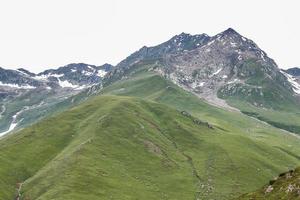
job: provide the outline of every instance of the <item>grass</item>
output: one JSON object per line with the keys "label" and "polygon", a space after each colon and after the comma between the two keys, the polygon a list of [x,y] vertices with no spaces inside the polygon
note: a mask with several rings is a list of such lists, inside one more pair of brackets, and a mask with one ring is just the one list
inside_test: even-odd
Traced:
{"label": "grass", "polygon": [[254,106],[248,103],[231,99],[227,102],[231,105],[240,109],[245,114],[266,122],[276,127],[298,134],[300,134],[300,110],[296,107],[295,106],[293,110],[281,110],[267,109]]}
{"label": "grass", "polygon": [[[300,164],[299,155],[300,151],[299,139],[287,133],[242,114],[223,110],[212,106],[202,101],[195,96],[183,90],[147,69],[153,65],[147,65],[130,72],[130,78],[118,81],[104,88],[100,94],[65,112],[53,116],[0,140],[0,162],[3,163],[0,168],[0,199],[13,199],[16,194],[16,184],[22,182],[22,200],[65,199],[173,199],[233,199],[246,192],[250,192],[261,186],[282,171],[286,171]],[[213,130],[205,124],[195,124],[194,118],[213,125]],[[192,117],[181,114],[183,110],[191,113]]]}
{"label": "grass", "polygon": [[248,194],[243,195],[237,199],[241,200],[246,200],[250,199],[255,200],[263,199],[270,200],[286,200],[284,199],[294,200],[299,199],[300,185],[299,181],[300,177],[300,168],[295,169],[297,170],[293,170],[283,173],[281,173],[276,179],[270,180],[269,184],[266,185],[260,189],[254,192]]}

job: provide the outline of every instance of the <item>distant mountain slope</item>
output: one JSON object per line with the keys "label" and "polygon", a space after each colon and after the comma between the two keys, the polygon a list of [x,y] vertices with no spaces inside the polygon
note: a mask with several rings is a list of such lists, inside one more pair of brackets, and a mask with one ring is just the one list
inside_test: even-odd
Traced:
{"label": "distant mountain slope", "polygon": [[251,199],[252,200],[258,200],[262,199],[269,200],[295,200],[300,199],[300,168],[295,169],[297,170],[291,170],[285,173],[282,173],[277,177],[273,180],[270,180],[269,184],[265,186],[261,189],[255,192],[250,193],[242,196],[238,199],[243,200],[241,199],[247,200]]}
{"label": "distant mountain slope", "polygon": [[0,104],[1,108],[0,117],[0,136],[4,135],[15,128],[19,128],[35,122],[40,119],[50,114],[71,106],[76,102],[74,101],[69,101],[69,105],[66,105],[67,99],[96,84],[100,83],[107,72],[112,70],[113,66],[108,64],[101,66],[97,66],[80,63],[78,64],[71,64],[55,69],[50,69],[38,74],[32,73],[24,69],[12,70],[7,70],[0,67]]}
{"label": "distant mountain slope", "polygon": [[49,81],[57,83],[60,87],[69,87],[73,88],[88,87],[94,84],[96,84],[100,83],[105,74],[111,70],[112,70],[113,66],[108,64],[106,64],[102,66],[98,66],[90,65],[82,63],[77,63],[79,64],[71,64],[61,67],[57,69],[50,69],[45,71],[38,74],[34,77],[36,79]]}
{"label": "distant mountain slope", "polygon": [[284,70],[285,72],[293,76],[300,76],[300,68],[296,67],[292,68],[290,68],[286,70]]}

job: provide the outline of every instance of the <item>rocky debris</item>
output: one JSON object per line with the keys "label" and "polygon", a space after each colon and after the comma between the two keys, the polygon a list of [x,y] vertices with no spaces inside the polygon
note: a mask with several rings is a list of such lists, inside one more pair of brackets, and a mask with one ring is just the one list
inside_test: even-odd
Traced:
{"label": "rocky debris", "polygon": [[[232,29],[229,29],[217,35],[212,37],[208,41],[197,48],[192,50],[180,53],[167,55],[164,61],[166,66],[161,69],[161,74],[169,79],[176,84],[181,86],[186,89],[195,93],[206,100],[215,104],[219,104],[219,101],[213,101],[219,97],[224,98],[232,96],[242,96],[246,97],[253,96],[261,96],[262,100],[264,97],[260,82],[253,80],[258,78],[267,79],[285,88],[292,93],[293,91],[291,86],[284,75],[282,74],[274,61],[252,41],[242,36]],[[224,107],[221,103],[219,107]]]}
{"label": "rocky debris", "polygon": [[181,111],[181,114],[185,116],[190,118],[191,116],[192,118],[191,114],[186,111]]}
{"label": "rocky debris", "polygon": [[293,192],[295,188],[295,185],[293,184],[289,184],[285,192],[288,193]]}
{"label": "rocky debris", "polygon": [[207,122],[204,122],[198,119],[193,117],[191,114],[186,111],[181,111],[180,113],[184,116],[189,118],[193,120],[194,123],[198,125],[202,125],[206,126],[211,129],[213,129],[213,126]]}
{"label": "rocky debris", "polygon": [[143,142],[146,148],[149,152],[157,155],[161,155],[163,154],[161,149],[158,147],[160,146],[158,146],[152,142],[148,140],[144,140]]}
{"label": "rocky debris", "polygon": [[274,188],[270,185],[269,185],[265,191],[265,193],[269,193],[273,191]]}
{"label": "rocky debris", "polygon": [[291,178],[294,172],[294,170],[290,170],[286,172],[284,172],[279,174],[279,177],[285,177],[287,179]]}

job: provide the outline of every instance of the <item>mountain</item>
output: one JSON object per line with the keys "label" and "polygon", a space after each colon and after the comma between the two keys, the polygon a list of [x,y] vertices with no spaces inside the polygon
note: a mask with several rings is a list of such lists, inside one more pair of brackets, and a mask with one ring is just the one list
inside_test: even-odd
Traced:
{"label": "mountain", "polygon": [[[165,43],[152,47],[145,47],[134,53],[124,60],[119,63],[116,68],[109,73],[104,79],[103,84],[105,86],[111,83],[119,80],[126,79],[137,70],[137,66],[141,66],[141,63],[156,63],[155,67],[147,69],[154,71],[164,77],[188,91],[193,93],[213,105],[230,110],[237,111],[262,120],[279,128],[282,128],[295,133],[300,133],[300,122],[299,117],[300,107],[299,86],[289,75],[279,68],[273,60],[251,40],[241,35],[231,28],[211,37],[205,34],[192,36],[187,34],[177,35]],[[170,43],[176,46],[180,45],[187,48],[177,48],[167,51],[167,47]],[[197,39],[194,38],[202,38],[191,46],[190,42]]]}
{"label": "mountain", "polygon": [[221,106],[226,106],[224,100],[232,99],[245,101],[255,106],[259,107],[281,109],[282,101],[285,104],[298,104],[294,97],[295,90],[287,78],[280,70],[274,61],[252,41],[240,35],[233,29],[230,28],[215,36],[210,37],[205,34],[192,36],[184,33],[174,37],[170,40],[155,47],[144,47],[127,58],[118,64],[116,70],[111,72],[110,76],[123,73],[136,63],[140,61],[155,60],[162,63],[161,67],[154,70],[188,90],[195,93],[209,102]]}
{"label": "mountain", "polygon": [[0,199],[11,199],[19,195],[25,199],[108,199],[112,198],[127,199],[231,199],[243,193],[253,190],[281,171],[299,165],[299,160],[294,155],[300,154],[299,139],[241,114],[216,108],[202,101],[194,95],[185,91],[154,73],[139,71],[134,78],[117,82],[102,90],[102,94],[94,97],[75,107],[65,112],[43,120],[14,134],[7,135],[0,142],[0,162],[3,163],[0,168],[1,186]]}
{"label": "mountain", "polygon": [[[280,71],[274,61],[252,41],[242,36],[232,29],[229,29],[213,37],[206,43],[194,50],[185,53],[168,56],[165,61],[166,67],[162,68],[163,74],[189,90],[195,92],[201,97],[215,104],[219,103],[219,99],[241,99],[259,107],[272,108],[279,108],[283,101],[290,103],[294,103],[292,87],[285,77]],[[266,99],[271,96],[273,101]]]}
{"label": "mountain", "polygon": [[[20,70],[44,86],[37,87],[19,98],[12,101],[8,110],[15,109],[10,118],[13,127],[31,119],[31,123],[26,123],[17,132],[4,135],[0,140],[0,199],[61,199],[65,200],[92,199],[234,199],[244,194],[256,190],[278,174],[300,165],[300,155],[299,136],[290,132],[299,133],[299,118],[298,96],[291,81],[284,71],[279,69],[274,61],[252,41],[242,36],[232,28],[214,36],[181,34],[175,36],[165,43],[152,47],[144,47],[131,55],[114,67],[106,65],[100,69],[109,69],[107,73],[98,83],[92,82],[97,78],[88,78],[84,75],[98,71],[96,66],[81,64],[75,69],[71,64],[55,70],[49,70],[33,76],[24,70]],[[18,111],[29,103],[35,106],[43,99],[46,107],[37,107],[26,112],[26,119]],[[77,87],[61,87],[64,80]],[[49,91],[53,92],[48,97],[44,94]]]}
{"label": "mountain", "polygon": [[240,200],[244,199],[246,200],[250,199],[257,200],[261,199],[270,200],[285,199],[292,200],[296,200],[300,198],[300,181],[299,183],[300,175],[300,168],[296,168],[298,169],[287,171],[289,172],[282,173],[278,176],[272,180],[270,180],[268,185],[265,186],[261,189],[255,192],[254,192],[244,195],[239,198]]}
{"label": "mountain", "polygon": [[35,79],[41,80],[45,80],[51,82],[52,84],[56,83],[58,86],[63,88],[66,87],[77,89],[80,89],[84,87],[90,87],[91,85],[100,83],[105,74],[110,71],[113,67],[112,65],[106,64],[102,66],[98,66],[90,65],[82,63],[77,63],[79,64],[71,64],[61,67],[57,69],[53,69],[47,70],[36,75]]}
{"label": "mountain", "polygon": [[294,90],[297,94],[300,94],[300,69],[298,68],[289,68],[291,69],[284,70],[281,72],[285,74],[289,81],[292,85]]}
{"label": "mountain", "polygon": [[293,76],[297,76],[295,77],[300,76],[300,68],[296,67],[292,68],[290,68],[286,70],[284,70],[285,72]]}
{"label": "mountain", "polygon": [[24,127],[25,125],[30,124],[50,114],[68,107],[76,103],[76,102],[72,97],[90,87],[101,82],[105,74],[111,70],[112,70],[113,66],[108,64],[97,66],[80,63],[76,64],[70,64],[56,69],[52,69],[36,74],[30,72],[24,69],[12,70],[7,70],[0,67],[0,94],[1,104],[0,129],[1,131],[0,136],[6,134],[16,128]]}

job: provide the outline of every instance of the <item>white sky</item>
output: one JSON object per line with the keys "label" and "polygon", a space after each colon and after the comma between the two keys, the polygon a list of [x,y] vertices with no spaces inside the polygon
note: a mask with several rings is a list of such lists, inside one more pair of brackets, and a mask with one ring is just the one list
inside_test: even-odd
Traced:
{"label": "white sky", "polygon": [[182,32],[194,34],[205,33],[209,35],[214,35],[230,27],[236,30],[243,35],[253,40],[275,60],[279,66],[284,68],[289,67],[300,66],[299,48],[300,44],[300,0],[186,0],[25,0],[0,0],[0,66],[7,68],[16,68],[23,67],[37,73],[47,68],[55,68],[73,62],[83,62],[91,64],[100,65],[106,62],[116,64],[130,54],[144,45],[151,46],[164,42],[173,36]]}

